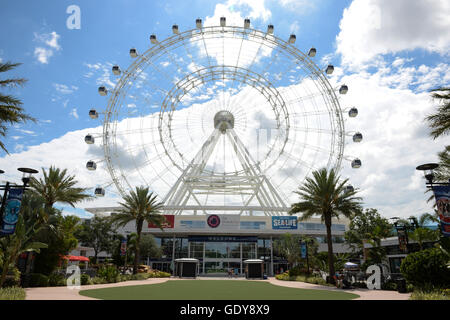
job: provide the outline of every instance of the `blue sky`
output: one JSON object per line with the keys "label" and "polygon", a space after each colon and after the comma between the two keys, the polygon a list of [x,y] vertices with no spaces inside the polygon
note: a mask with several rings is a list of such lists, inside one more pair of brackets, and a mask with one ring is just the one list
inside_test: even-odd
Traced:
{"label": "blue sky", "polygon": [[[331,80],[335,83],[347,83],[350,87],[350,94],[341,101],[343,108],[352,105],[359,107],[361,115],[357,124],[348,122],[349,131],[360,130],[366,136],[363,144],[346,146],[346,154],[363,159],[363,167],[360,171],[351,170],[346,162],[342,174],[363,191],[367,206],[378,208],[386,216],[419,214],[430,210],[430,205],[425,203],[423,180],[413,169],[421,163],[436,161],[436,153],[450,142],[447,137],[434,141],[428,137],[423,117],[433,111],[433,103],[429,98],[427,91],[440,85],[450,85],[449,55],[450,35],[450,13],[447,1],[432,0],[419,2],[400,0],[393,4],[386,0],[310,1],[301,0],[263,1],[236,0],[220,1],[30,1],[6,1],[0,14],[0,61],[20,62],[24,64],[8,75],[28,78],[25,87],[9,91],[21,99],[27,112],[39,120],[36,124],[30,123],[10,128],[5,143],[11,155],[0,154],[0,164],[6,172],[5,179],[17,179],[16,166],[48,167],[52,164],[64,165],[79,156],[80,166],[69,168],[85,185],[91,182],[83,168],[87,157],[85,146],[79,147],[70,141],[83,140],[85,132],[100,132],[101,122],[92,121],[86,114],[93,107],[99,109],[106,108],[106,99],[98,95],[97,88],[102,80],[114,79],[107,72],[112,64],[119,64],[123,70],[131,63],[128,52],[132,46],[143,52],[150,46],[149,35],[156,34],[160,40],[172,35],[171,26],[176,23],[182,31],[194,28],[196,18],[214,19],[224,12],[251,18],[253,28],[264,30],[269,23],[275,25],[275,35],[286,40],[292,32],[297,36],[296,47],[305,52],[313,45],[319,50],[315,61],[320,67],[332,62],[337,69]],[[66,25],[67,7],[75,4],[81,8],[81,30],[69,30]],[[82,208],[113,203],[105,200],[83,204],[76,210],[65,208],[68,212],[84,215]]]}

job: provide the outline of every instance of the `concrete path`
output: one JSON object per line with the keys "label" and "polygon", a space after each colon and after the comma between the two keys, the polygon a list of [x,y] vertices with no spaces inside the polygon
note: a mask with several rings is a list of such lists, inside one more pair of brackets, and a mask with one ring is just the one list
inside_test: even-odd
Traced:
{"label": "concrete path", "polygon": [[380,290],[373,290],[357,288],[348,290],[339,289],[337,288],[295,281],[286,281],[278,280],[274,278],[269,278],[269,282],[275,285],[294,288],[325,290],[339,291],[344,292],[351,293],[361,296],[354,300],[408,300],[411,294],[409,293],[401,294],[396,291]]}
{"label": "concrete path", "polygon": [[[275,285],[294,288],[310,289],[334,291],[334,290],[357,294],[361,297],[354,300],[408,300],[411,294],[401,294],[395,291],[374,290],[362,289],[343,290],[331,287],[293,281],[281,281],[274,278],[270,278],[267,280],[250,280],[253,281],[264,281]],[[26,300],[96,300],[96,299],[79,295],[79,289],[69,289],[66,287],[46,287],[44,288],[26,288]],[[171,280],[178,280],[182,281],[185,279],[171,278],[154,278],[140,281],[130,281],[108,284],[90,285],[82,286],[80,290],[83,290],[129,286],[154,284],[161,283]],[[199,280],[232,280],[248,281],[243,278],[202,278],[196,278]]]}
{"label": "concrete path", "polygon": [[79,295],[79,291],[82,290],[96,289],[127,286],[144,285],[162,283],[168,281],[170,278],[151,278],[146,280],[137,280],[114,283],[109,284],[87,285],[81,286],[81,289],[70,289],[66,287],[53,287],[31,288],[26,288],[26,300],[96,300],[98,299],[83,296]]}

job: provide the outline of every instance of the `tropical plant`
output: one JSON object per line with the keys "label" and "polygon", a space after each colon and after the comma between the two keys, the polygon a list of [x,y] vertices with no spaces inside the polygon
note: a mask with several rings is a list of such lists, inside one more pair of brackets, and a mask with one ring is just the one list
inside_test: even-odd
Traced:
{"label": "tropical plant", "polygon": [[[377,209],[370,208],[356,213],[351,218],[349,230],[345,232],[345,239],[347,244],[352,248],[359,253],[363,253],[365,260],[371,259],[379,263],[384,253],[381,246],[381,239],[388,237],[392,234],[393,227],[386,218],[384,218],[378,213]],[[365,242],[373,246],[370,251],[364,247]]]}
{"label": "tropical plant", "polygon": [[160,258],[162,254],[162,250],[161,249],[157,244],[153,235],[149,234],[144,234],[141,236],[140,247],[140,252],[142,257],[147,259],[150,258]]}
{"label": "tropical plant", "polygon": [[293,235],[289,233],[285,233],[278,239],[274,243],[274,248],[282,257],[286,258],[291,268],[296,266],[300,259],[300,252],[301,254],[300,245],[300,236],[296,235]]}
{"label": "tropical plant", "polygon": [[437,112],[433,114],[426,117],[430,127],[432,129],[431,136],[435,139],[441,136],[446,135],[450,132],[450,88],[442,87],[431,91],[431,95],[433,99],[437,100],[442,104],[438,106]]}
{"label": "tropical plant", "polygon": [[37,209],[36,216],[29,220],[22,214],[19,215],[14,234],[6,236],[0,239],[0,249],[3,253],[2,263],[1,267],[2,271],[0,279],[0,287],[2,287],[9,269],[15,264],[20,254],[27,252],[40,252],[40,249],[47,247],[47,244],[41,242],[35,241],[36,232],[43,228],[41,212]]}
{"label": "tropical plant", "polygon": [[52,208],[56,202],[67,204],[74,207],[76,203],[86,200],[90,200],[94,198],[84,192],[88,189],[84,188],[74,187],[78,182],[73,174],[72,176],[67,174],[67,169],[62,170],[53,166],[51,166],[48,171],[44,168],[42,168],[44,178],[35,179],[37,178],[32,178],[30,182],[30,186],[32,190],[43,198],[45,202],[45,209]]}
{"label": "tropical plant", "polygon": [[124,202],[120,203],[121,209],[112,218],[113,222],[122,227],[131,222],[135,221],[136,225],[136,247],[134,261],[133,273],[136,274],[140,258],[140,240],[144,221],[154,224],[162,229],[162,225],[165,221],[164,216],[160,214],[163,204],[157,201],[157,196],[150,192],[148,187],[136,187],[136,189],[131,191],[123,197]]}
{"label": "tropical plant", "polygon": [[[8,125],[12,125],[22,123],[27,121],[31,121],[35,122],[36,120],[32,117],[24,113],[23,105],[22,101],[13,96],[9,95],[5,95],[0,93],[0,136],[5,137],[7,133]],[[11,79],[0,80],[0,88],[11,88],[19,86],[23,86],[27,80],[22,78],[15,78]],[[11,70],[22,64],[16,63],[7,62],[5,63],[0,63],[0,73],[6,72]],[[4,151],[8,153],[8,152],[3,142],[0,142],[0,146]]]}
{"label": "tropical plant", "polygon": [[416,221],[416,226],[413,231],[408,234],[409,238],[417,242],[420,250],[423,250],[423,243],[430,241],[435,241],[439,240],[440,233],[439,229],[434,230],[427,227],[428,223],[432,222],[437,224],[438,221],[436,217],[430,214],[426,213],[420,216],[418,220],[414,217],[409,218]]}
{"label": "tropical plant", "polygon": [[357,212],[361,211],[361,198],[355,196],[358,190],[348,191],[345,187],[349,179],[341,181],[334,168],[329,171],[325,168],[313,172],[313,177],[308,177],[303,185],[296,192],[302,201],[297,203],[293,204],[289,214],[301,213],[300,220],[306,220],[316,215],[320,216],[326,227],[327,236],[329,276],[335,275],[333,256],[332,237],[331,231],[332,218],[338,218],[342,215],[348,218],[354,216]]}
{"label": "tropical plant", "polygon": [[49,275],[56,270],[61,261],[62,257],[77,247],[78,241],[75,234],[80,226],[80,218],[71,215],[63,216],[59,210],[53,209],[51,207],[52,213],[49,217],[49,223],[38,233],[37,238],[40,241],[48,244],[48,248],[42,250],[36,257],[34,266],[36,272]]}
{"label": "tropical plant", "polygon": [[95,216],[94,218],[85,221],[81,226],[78,232],[75,233],[75,235],[80,241],[83,245],[94,248],[94,259],[93,263],[96,263],[98,255],[101,251],[112,251],[111,246],[113,242],[113,237],[115,233],[112,222],[110,217],[105,217]]}
{"label": "tropical plant", "polygon": [[437,168],[433,171],[434,177],[434,181],[444,182],[448,182],[450,178],[450,146],[446,146],[444,151],[438,153],[438,157],[439,161],[438,160],[439,167]]}
{"label": "tropical plant", "polygon": [[449,288],[450,284],[450,269],[446,266],[448,257],[443,252],[437,248],[424,249],[425,250],[409,254],[401,263],[400,270],[407,281],[413,284],[415,288],[426,289],[428,290],[438,288]]}

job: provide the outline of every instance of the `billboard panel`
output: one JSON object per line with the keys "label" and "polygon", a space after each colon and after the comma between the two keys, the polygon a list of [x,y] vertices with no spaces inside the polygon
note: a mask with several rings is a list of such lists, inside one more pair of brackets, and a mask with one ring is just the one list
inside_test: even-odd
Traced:
{"label": "billboard panel", "polygon": [[277,230],[296,230],[298,227],[297,221],[297,217],[293,216],[294,217],[288,216],[273,216],[272,219],[272,229]]}

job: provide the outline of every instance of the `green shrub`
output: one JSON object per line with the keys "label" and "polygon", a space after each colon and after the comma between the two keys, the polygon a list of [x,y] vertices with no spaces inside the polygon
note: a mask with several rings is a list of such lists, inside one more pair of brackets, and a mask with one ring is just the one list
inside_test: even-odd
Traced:
{"label": "green shrub", "polygon": [[48,277],[48,286],[54,287],[55,286],[65,286],[66,284],[66,280],[63,274],[53,273]]}
{"label": "green shrub", "polygon": [[304,268],[299,267],[301,266],[297,266],[292,268],[287,271],[290,277],[293,277],[301,275],[305,273],[304,270]]}
{"label": "green shrub", "polygon": [[155,270],[157,271],[152,272],[148,274],[149,276],[149,278],[159,278],[170,277],[171,275],[170,273],[159,271]]}
{"label": "green shrub", "polygon": [[20,287],[21,283],[21,275],[20,271],[16,268],[11,268],[8,272],[4,282],[3,285],[3,287]]}
{"label": "green shrub", "polygon": [[108,283],[104,278],[98,277],[95,277],[91,278],[91,283],[94,284],[104,284]]}
{"label": "green shrub", "polygon": [[106,280],[107,283],[113,283],[118,282],[119,275],[119,271],[118,270],[115,266],[111,265],[107,265],[109,266],[104,266],[99,269],[97,273],[97,276]]}
{"label": "green shrub", "polygon": [[87,274],[81,274],[80,280],[80,284],[83,285],[87,285],[91,284],[91,279],[89,275]]}
{"label": "green shrub", "polygon": [[29,283],[29,287],[47,287],[49,284],[49,277],[43,274],[37,273],[32,273],[31,275],[30,273]]}
{"label": "green shrub", "polygon": [[136,273],[138,274],[134,274],[131,276],[131,280],[145,280],[149,278],[149,274],[145,273]]}
{"label": "green shrub", "polygon": [[437,248],[432,248],[409,254],[401,263],[400,270],[406,280],[419,289],[430,288],[448,288],[450,285],[450,271],[447,267],[447,258],[443,252]]}
{"label": "green shrub", "polygon": [[26,294],[26,293],[25,289],[18,287],[11,287],[7,288],[0,288],[0,300],[25,300]]}
{"label": "green shrub", "polygon": [[397,284],[393,281],[388,281],[383,283],[382,282],[381,288],[382,290],[386,290],[395,291],[397,290]]}
{"label": "green shrub", "polygon": [[410,300],[450,300],[450,296],[446,295],[444,290],[425,291],[419,290],[415,290],[411,295]]}

